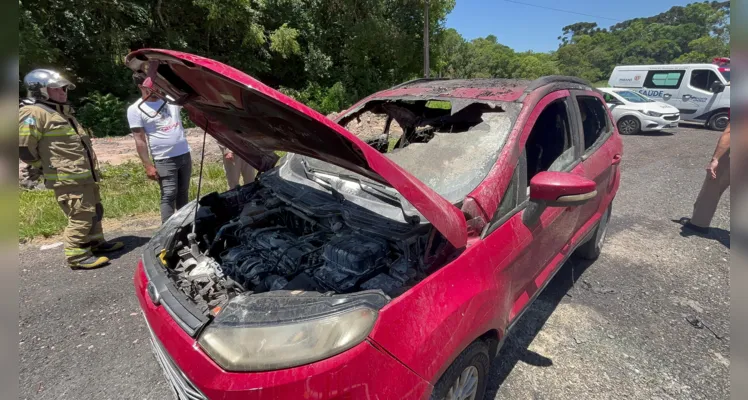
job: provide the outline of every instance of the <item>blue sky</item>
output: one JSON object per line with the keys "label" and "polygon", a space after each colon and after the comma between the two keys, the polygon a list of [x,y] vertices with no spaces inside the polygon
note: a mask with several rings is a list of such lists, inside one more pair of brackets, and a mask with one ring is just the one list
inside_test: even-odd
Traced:
{"label": "blue sky", "polygon": [[608,27],[620,21],[638,17],[648,17],[663,12],[676,5],[684,5],[695,2],[694,0],[565,0],[515,0],[523,3],[609,18],[599,18],[539,8],[503,0],[456,0],[456,6],[447,17],[446,27],[455,29],[467,40],[494,34],[499,42],[518,51],[532,50],[538,52],[556,51],[563,27],[578,22],[595,22],[602,27]]}

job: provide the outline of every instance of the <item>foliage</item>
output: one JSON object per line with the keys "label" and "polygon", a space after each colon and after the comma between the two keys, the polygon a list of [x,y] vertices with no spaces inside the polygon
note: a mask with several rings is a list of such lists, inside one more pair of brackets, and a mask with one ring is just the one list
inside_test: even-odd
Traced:
{"label": "foliage", "polygon": [[126,116],[127,104],[120,100],[110,93],[103,95],[96,90],[87,97],[80,99],[84,105],[78,109],[76,115],[80,122],[90,134],[96,137],[111,136],[122,136],[130,131],[127,123]]}
{"label": "foliage", "polygon": [[349,101],[344,87],[341,82],[336,82],[331,88],[324,88],[315,83],[311,83],[302,90],[297,90],[289,88],[281,87],[280,91],[296,100],[301,102],[321,113],[327,115],[333,112],[337,112],[344,108]]}
{"label": "foliage", "polygon": [[[129,51],[144,47],[169,48],[209,57],[231,65],[274,87],[284,87],[299,91],[315,91],[318,87],[321,94],[313,96],[324,110],[345,106],[352,100],[422,74],[423,1],[361,0],[354,2],[335,0],[40,0],[19,0],[21,9],[20,36],[21,40],[20,69],[21,75],[36,67],[57,67],[77,83],[78,90],[71,92],[71,99],[77,107],[94,90],[123,99],[130,99],[138,93],[130,81],[130,72],[123,64],[123,58]],[[435,38],[443,29],[446,16],[454,6],[454,0],[429,0],[430,35]]]}
{"label": "foliage", "polygon": [[189,119],[189,117],[188,112],[183,108],[181,111],[181,118],[183,127],[187,129],[188,128],[193,128],[197,126]]}
{"label": "foliage", "polygon": [[[323,113],[336,111],[373,92],[422,75],[423,13],[424,1],[378,0],[82,0],[20,0],[20,45],[19,66],[21,75],[36,67],[55,67],[77,83],[78,89],[70,93],[73,104],[80,107],[92,102],[94,91],[127,101],[138,94],[122,61],[129,51],[144,47],[167,48],[198,54],[229,64],[276,88],[280,88]],[[645,63],[708,62],[715,56],[729,56],[730,26],[730,2],[705,2],[673,7],[666,12],[651,17],[633,19],[605,28],[590,22],[581,22],[563,27],[557,51],[548,53],[518,52],[502,44],[495,35],[467,40],[454,30],[445,28],[446,15],[454,8],[455,0],[430,0],[431,75],[443,77],[496,77],[532,79],[549,74],[577,75],[592,82],[606,80],[616,65]],[[100,123],[93,131],[102,131]]]}

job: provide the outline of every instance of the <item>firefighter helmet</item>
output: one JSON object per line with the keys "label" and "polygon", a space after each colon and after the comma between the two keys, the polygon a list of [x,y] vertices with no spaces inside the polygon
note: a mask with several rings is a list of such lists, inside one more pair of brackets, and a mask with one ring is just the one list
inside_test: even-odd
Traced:
{"label": "firefighter helmet", "polygon": [[63,77],[56,71],[48,69],[35,69],[27,74],[24,78],[24,85],[28,92],[28,97],[40,100],[49,100],[49,96],[47,90],[49,88],[61,88],[66,87],[71,90],[75,89],[75,85],[71,82]]}

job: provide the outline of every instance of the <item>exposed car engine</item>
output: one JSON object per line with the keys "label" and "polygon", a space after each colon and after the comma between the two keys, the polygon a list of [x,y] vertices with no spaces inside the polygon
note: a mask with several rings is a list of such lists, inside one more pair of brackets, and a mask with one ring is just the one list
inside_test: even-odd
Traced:
{"label": "exposed car engine", "polygon": [[180,290],[194,301],[205,315],[217,312],[230,298],[241,293],[249,294],[280,290],[293,291],[314,291],[322,293],[347,293],[365,290],[380,290],[389,296],[394,297],[425,277],[435,258],[427,256],[446,243],[430,224],[415,222],[406,223],[393,221],[355,204],[340,199],[331,194],[281,179],[273,173],[264,175],[262,180],[221,194],[213,193],[202,198],[195,220],[197,235],[190,235],[187,226],[179,232],[172,252],[171,275]]}

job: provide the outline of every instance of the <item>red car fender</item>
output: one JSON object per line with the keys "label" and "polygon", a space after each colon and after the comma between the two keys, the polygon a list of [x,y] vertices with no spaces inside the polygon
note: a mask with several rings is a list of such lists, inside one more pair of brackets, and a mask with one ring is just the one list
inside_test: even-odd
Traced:
{"label": "red car fender", "polygon": [[501,332],[512,304],[496,304],[502,293],[508,293],[508,288],[503,287],[503,280],[484,279],[494,274],[492,257],[479,240],[475,245],[471,246],[457,259],[418,284],[407,293],[397,298],[381,310],[378,321],[370,336],[372,340],[424,379],[434,384],[459,353],[478,337],[489,331]]}

